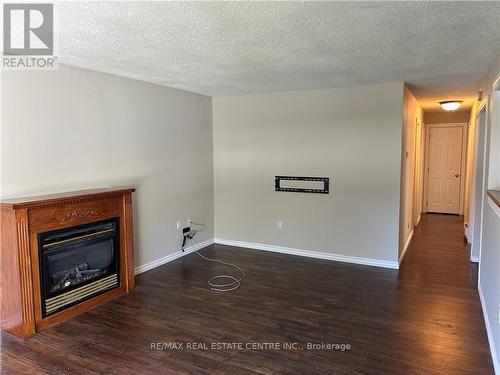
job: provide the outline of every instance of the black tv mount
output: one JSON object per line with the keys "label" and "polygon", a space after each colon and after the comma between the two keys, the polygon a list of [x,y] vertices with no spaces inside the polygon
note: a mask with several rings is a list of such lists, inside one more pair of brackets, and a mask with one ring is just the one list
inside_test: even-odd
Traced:
{"label": "black tv mount", "polygon": [[[275,176],[275,191],[290,192],[313,193],[325,194],[329,194],[329,177],[309,177],[287,176]],[[286,187],[281,187],[281,181],[287,181],[285,180],[300,181],[319,181],[324,183],[323,187],[322,189],[314,188]]]}

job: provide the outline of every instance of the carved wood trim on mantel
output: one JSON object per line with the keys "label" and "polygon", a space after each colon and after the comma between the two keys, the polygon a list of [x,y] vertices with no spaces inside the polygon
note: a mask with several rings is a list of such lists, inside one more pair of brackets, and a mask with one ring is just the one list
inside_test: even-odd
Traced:
{"label": "carved wood trim on mantel", "polygon": [[[2,330],[22,339],[30,338],[38,331],[133,290],[134,284],[132,205],[132,194],[136,189],[128,188],[113,188],[97,189],[33,197],[5,199],[0,202],[1,212],[1,269],[2,275],[0,289],[2,297],[1,306]],[[42,318],[40,301],[41,295],[37,241],[39,233],[66,227],[93,222],[114,217],[120,218],[120,287],[99,295],[46,318]]]}
{"label": "carved wood trim on mantel", "polygon": [[100,215],[99,211],[93,208],[77,208],[67,213],[58,220],[62,223],[66,223],[71,221],[75,221],[88,218],[91,217],[95,217]]}

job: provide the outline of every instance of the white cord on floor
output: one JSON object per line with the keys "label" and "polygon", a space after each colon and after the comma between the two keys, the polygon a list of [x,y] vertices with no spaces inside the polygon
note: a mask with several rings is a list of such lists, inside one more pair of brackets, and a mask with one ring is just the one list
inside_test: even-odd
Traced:
{"label": "white cord on floor", "polygon": [[[241,277],[237,278],[231,275],[227,275],[225,274],[216,276],[209,279],[208,282],[211,290],[221,292],[228,292],[233,291],[239,288],[243,279],[246,275],[243,269],[236,265],[231,263],[225,262],[220,260],[207,257],[203,255],[196,249],[196,253],[202,258],[207,261],[217,263],[235,268],[241,272]],[[199,226],[203,227],[201,229],[192,231],[193,233],[192,237],[188,237],[189,240],[193,242],[193,246],[197,246],[192,239],[197,233],[202,231],[206,228],[204,224],[198,224],[191,221],[191,225]],[[227,282],[220,282],[225,281]]]}

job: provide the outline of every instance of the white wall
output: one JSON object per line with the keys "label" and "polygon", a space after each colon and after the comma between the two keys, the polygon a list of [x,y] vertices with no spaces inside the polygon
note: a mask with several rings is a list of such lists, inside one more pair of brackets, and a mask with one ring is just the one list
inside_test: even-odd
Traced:
{"label": "white wall", "polygon": [[[500,324],[499,320],[500,296],[500,209],[489,203],[489,198],[486,197],[484,202],[482,234],[482,244],[479,265],[479,286],[488,333],[492,355],[496,373],[500,375]],[[500,78],[500,54],[498,54],[489,71],[481,87],[486,97],[492,98],[492,86],[496,79]],[[489,100],[487,126],[489,133],[492,126],[492,113],[497,113],[497,108],[493,109],[493,106],[497,105],[498,101]],[[497,168],[496,171],[500,170],[500,165],[497,160],[490,160],[488,153],[485,157],[495,164],[492,168]],[[490,133],[489,140],[489,148],[491,152],[492,145],[498,145],[498,140],[493,140]],[[477,107],[477,102],[470,116],[475,117],[474,111]],[[486,167],[486,171],[492,170]],[[487,175],[487,184],[489,179]]]}
{"label": "white wall", "polygon": [[488,334],[490,339],[490,347],[494,360],[497,373],[500,373],[500,324],[498,320],[500,301],[500,212],[500,208],[495,209],[489,202],[486,202],[484,208],[482,245],[480,263],[480,278],[479,282],[483,301],[484,312],[487,317]]}
{"label": "white wall", "polygon": [[[213,98],[213,104],[216,238],[220,238],[396,262],[398,257],[401,147],[402,133],[403,83],[334,89],[303,91],[259,95]],[[330,177],[331,191],[329,195],[274,192],[274,175],[319,176]],[[283,220],[283,230],[276,229],[276,220]]]}
{"label": "white wall", "polygon": [[176,220],[183,218],[206,223],[207,229],[198,240],[213,238],[213,170],[211,98],[116,76],[61,65],[59,71],[43,72],[2,72],[1,159],[1,192],[3,197],[57,192],[114,185],[127,185],[136,187],[138,192],[134,193],[136,257],[136,267],[180,250],[182,234],[176,230]]}

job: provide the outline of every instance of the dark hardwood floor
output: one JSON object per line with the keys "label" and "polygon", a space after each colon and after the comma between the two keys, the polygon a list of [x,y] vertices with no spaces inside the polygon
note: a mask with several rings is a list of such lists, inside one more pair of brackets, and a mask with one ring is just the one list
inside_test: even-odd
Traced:
{"label": "dark hardwood floor", "polygon": [[[463,239],[461,219],[457,216],[424,215],[400,271],[364,266],[216,245],[203,249],[203,254],[234,262],[243,267],[247,274],[239,290],[226,294],[209,291],[206,279],[228,269],[207,262],[192,254],[138,276],[136,290],[132,295],[118,299],[53,327],[24,343],[2,334],[1,363],[2,374],[29,373],[66,374],[288,374],[493,374],[493,369],[476,285],[477,267],[469,262],[467,249]],[[151,350],[151,342],[211,343],[218,342],[298,342],[296,350],[187,350]],[[307,342],[350,344],[351,350],[307,350]]]}

